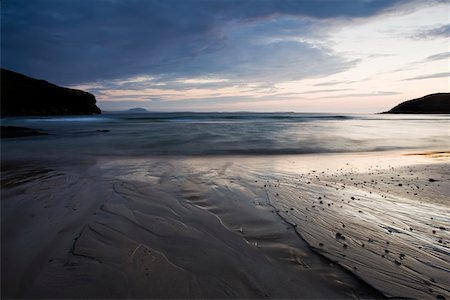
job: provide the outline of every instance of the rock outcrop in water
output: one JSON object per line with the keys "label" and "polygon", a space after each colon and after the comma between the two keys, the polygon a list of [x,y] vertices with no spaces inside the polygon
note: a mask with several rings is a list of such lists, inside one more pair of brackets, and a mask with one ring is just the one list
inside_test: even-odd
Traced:
{"label": "rock outcrop in water", "polygon": [[8,116],[35,115],[73,115],[96,114],[101,114],[101,110],[96,105],[96,100],[94,95],[84,91],[57,86],[46,81],[36,79],[11,71],[1,68],[1,116]]}
{"label": "rock outcrop in water", "polygon": [[450,93],[435,93],[437,94],[432,94],[419,98],[403,102],[393,108],[385,113],[400,114],[450,114]]}

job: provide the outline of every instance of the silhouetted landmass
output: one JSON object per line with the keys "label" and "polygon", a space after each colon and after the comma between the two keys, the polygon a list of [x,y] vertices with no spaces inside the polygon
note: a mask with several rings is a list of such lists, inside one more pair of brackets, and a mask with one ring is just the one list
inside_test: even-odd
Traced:
{"label": "silhouetted landmass", "polygon": [[150,111],[145,110],[147,109],[141,108],[132,108],[127,110],[124,112],[131,113],[147,113]]}
{"label": "silhouetted landmass", "polygon": [[2,68],[0,73],[1,77],[1,116],[8,116],[35,115],[73,115],[96,114],[101,114],[101,110],[96,105],[96,100],[94,95],[84,91],[62,87],[55,85],[43,80],[39,80],[11,71]]}
{"label": "silhouetted landmass", "polygon": [[435,93],[437,94],[432,94],[419,98],[403,102],[393,108],[387,112],[383,113],[402,114],[450,114],[450,93]]}
{"label": "silhouetted landmass", "polygon": [[35,129],[23,127],[11,126],[1,126],[1,131],[0,129],[1,137],[2,138],[11,138],[18,137],[33,136],[44,135],[48,135],[48,134]]}

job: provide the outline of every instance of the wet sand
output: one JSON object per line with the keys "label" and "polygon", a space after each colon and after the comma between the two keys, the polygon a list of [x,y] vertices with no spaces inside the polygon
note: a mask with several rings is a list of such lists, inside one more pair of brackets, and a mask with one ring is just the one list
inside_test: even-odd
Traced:
{"label": "wet sand", "polygon": [[438,297],[450,298],[450,285],[446,279],[450,273],[449,203],[450,179],[448,161],[427,156],[367,153],[355,155],[310,155],[254,157],[231,156],[223,157],[134,158],[64,159],[52,161],[43,158],[30,161],[14,161],[2,158],[2,294],[4,298],[306,298],[331,299],[405,297],[434,299]]}

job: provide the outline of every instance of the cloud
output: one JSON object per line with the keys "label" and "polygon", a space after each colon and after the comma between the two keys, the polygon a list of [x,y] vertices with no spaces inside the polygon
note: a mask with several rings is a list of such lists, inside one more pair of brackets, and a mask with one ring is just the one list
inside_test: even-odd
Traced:
{"label": "cloud", "polygon": [[417,39],[431,39],[442,38],[446,38],[450,37],[450,24],[446,24],[441,26],[425,30],[420,31],[416,33],[412,36],[412,38]]}
{"label": "cloud", "polygon": [[296,78],[332,74],[352,67],[357,62],[347,60],[323,46],[311,43],[308,39],[289,39],[293,37],[307,37],[323,18],[352,18],[373,16],[407,3],[403,0],[355,1],[351,0],[295,1],[290,0],[230,1],[221,0],[165,1],[90,1],[86,0],[74,1],[40,0],[28,1],[18,0],[2,2],[1,36],[2,66],[13,70],[61,84],[71,84],[143,76],[185,78],[215,76],[232,80],[239,78],[274,81],[289,77]]}
{"label": "cloud", "polygon": [[405,80],[421,80],[426,79],[441,78],[446,77],[450,78],[450,72],[445,72],[441,73],[438,73],[426,75],[413,77],[404,79]]}
{"label": "cloud", "polygon": [[439,53],[434,55],[428,56],[428,57],[423,60],[427,62],[441,60],[450,58],[450,52],[442,52],[444,53]]}
{"label": "cloud", "polygon": [[367,93],[363,93],[343,94],[339,94],[331,96],[324,97],[320,97],[320,99],[329,98],[345,98],[364,97],[383,96],[397,95],[400,93],[393,91],[377,91],[375,92]]}
{"label": "cloud", "polygon": [[360,82],[368,79],[362,79],[360,80],[337,80],[327,81],[315,84],[313,85],[316,86],[330,86],[344,84],[350,84]]}

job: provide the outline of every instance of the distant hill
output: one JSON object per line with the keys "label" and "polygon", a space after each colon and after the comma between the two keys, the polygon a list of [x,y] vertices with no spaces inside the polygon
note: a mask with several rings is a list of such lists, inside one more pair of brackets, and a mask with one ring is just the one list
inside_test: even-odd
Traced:
{"label": "distant hill", "polygon": [[406,101],[401,103],[390,110],[383,113],[402,114],[450,114],[450,93],[435,93],[437,94],[432,94],[419,98],[411,100]]}
{"label": "distant hill", "polygon": [[150,112],[143,108],[133,108],[129,109],[123,112],[128,113],[146,113]]}
{"label": "distant hill", "polygon": [[1,116],[8,116],[35,115],[73,115],[96,114],[101,114],[101,110],[96,105],[96,101],[95,96],[87,92],[79,90],[61,87],[42,80],[35,79],[18,73],[1,68],[0,75]]}

